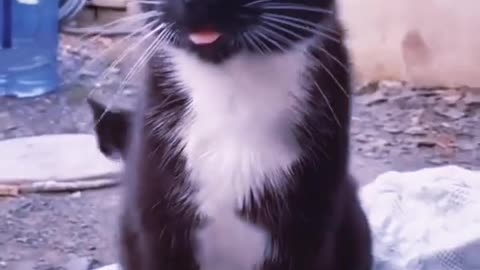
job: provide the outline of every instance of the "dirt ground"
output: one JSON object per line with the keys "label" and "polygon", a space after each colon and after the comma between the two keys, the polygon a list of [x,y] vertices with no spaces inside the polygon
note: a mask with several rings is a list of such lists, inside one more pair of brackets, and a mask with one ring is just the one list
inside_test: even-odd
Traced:
{"label": "dirt ground", "polygon": [[[408,170],[447,164],[456,164],[480,170],[480,89],[418,89],[406,84],[394,82],[382,82],[358,88],[353,98],[352,143],[352,171],[362,184],[372,181],[376,175],[387,170]],[[39,194],[12,198],[0,198],[0,269],[39,269],[43,270],[72,269],[84,270],[116,261],[116,221],[118,210],[119,188],[68,194],[44,195]],[[62,55],[62,72],[64,80],[60,92],[32,99],[0,98],[0,139],[51,133],[92,133],[91,116],[84,99],[98,84],[91,74],[85,72],[80,79],[72,75],[84,61],[88,59],[90,54],[72,46],[69,39],[64,40]],[[132,86],[120,91],[112,84],[101,85],[102,90],[95,93],[103,100],[115,100],[115,106],[128,107],[135,98],[136,89]],[[118,73],[109,81],[114,81]]]}

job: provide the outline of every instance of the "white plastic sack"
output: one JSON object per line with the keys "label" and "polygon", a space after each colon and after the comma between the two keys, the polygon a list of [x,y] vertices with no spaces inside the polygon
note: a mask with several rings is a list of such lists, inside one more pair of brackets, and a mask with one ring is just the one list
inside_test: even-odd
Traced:
{"label": "white plastic sack", "polygon": [[[455,166],[432,168],[411,172],[388,172],[381,175],[373,182],[360,190],[360,196],[373,232],[375,264],[374,270],[480,270],[480,172],[471,171]],[[97,270],[121,270],[117,265],[111,265]]]}
{"label": "white plastic sack", "polygon": [[381,175],[372,183],[363,188],[360,195],[374,235],[375,270],[480,270],[480,172],[471,171],[455,166],[444,167],[424,169],[413,172],[389,172]]}

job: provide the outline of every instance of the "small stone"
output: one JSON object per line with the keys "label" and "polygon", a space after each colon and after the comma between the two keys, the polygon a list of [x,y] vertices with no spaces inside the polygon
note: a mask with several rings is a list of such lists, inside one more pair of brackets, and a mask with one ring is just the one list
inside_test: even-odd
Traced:
{"label": "small stone", "polygon": [[456,145],[460,150],[469,151],[476,150],[478,147],[479,146],[475,143],[471,141],[465,140],[458,140],[456,141]]}
{"label": "small stone", "polygon": [[364,143],[371,141],[371,137],[370,136],[366,134],[361,133],[355,136],[355,140],[359,142]]}
{"label": "small stone", "polygon": [[12,185],[4,185],[0,184],[0,197],[12,197],[17,196],[20,194],[20,190],[18,186]]}
{"label": "small stone", "polygon": [[356,88],[356,93],[360,95],[373,93],[377,91],[378,91],[379,82],[369,82]]}
{"label": "small stone", "polygon": [[437,158],[433,158],[428,160],[426,160],[430,163],[436,165],[442,165],[446,163],[445,161]]}
{"label": "small stone", "polygon": [[123,92],[124,95],[127,96],[131,96],[135,95],[135,93],[134,89],[130,88],[126,88]]}
{"label": "small stone", "polygon": [[462,95],[459,91],[453,90],[441,94],[441,98],[449,105],[454,105],[461,100],[463,96]]}
{"label": "small stone", "polygon": [[422,148],[422,147],[431,148],[435,147],[437,144],[436,142],[432,140],[425,139],[417,142],[417,147]]}
{"label": "small stone", "polygon": [[83,69],[79,72],[79,76],[94,77],[96,77],[98,75],[97,72],[91,70]]}
{"label": "small stone", "polygon": [[82,194],[82,192],[78,191],[79,192],[72,193],[70,196],[70,198],[77,199],[77,198],[81,198]]}
{"label": "small stone", "polygon": [[468,105],[480,105],[480,95],[478,92],[479,89],[475,89],[477,90],[476,92],[470,91],[467,92],[463,100]]}
{"label": "small stone", "polygon": [[371,158],[376,158],[377,154],[372,152],[366,152],[365,151],[364,156]]}
{"label": "small stone", "polygon": [[400,81],[388,80],[384,80],[380,82],[379,85],[380,88],[400,88],[404,86],[404,83]]}
{"label": "small stone", "polygon": [[74,257],[64,265],[64,268],[67,270],[89,270],[91,265],[93,262],[91,259],[83,257]]}
{"label": "small stone", "polygon": [[6,112],[0,112],[0,131],[8,131],[16,129],[18,127],[11,118],[10,114]]}
{"label": "small stone", "polygon": [[362,120],[362,118],[356,116],[352,116],[351,119],[352,122],[361,122]]}
{"label": "small stone", "polygon": [[94,269],[95,270],[121,270],[121,269],[120,265],[116,264],[110,264],[112,265],[107,265],[100,268]]}
{"label": "small stone", "polygon": [[23,261],[19,262],[14,262],[9,265],[9,269],[16,270],[26,270],[35,269],[35,267],[36,263],[32,261]]}
{"label": "small stone", "polygon": [[405,130],[404,133],[411,135],[427,135],[426,129],[424,127],[418,126],[412,126],[414,127],[410,127]]}
{"label": "small stone", "polygon": [[384,129],[387,132],[393,134],[399,134],[403,132],[403,130],[398,126],[385,126]]}
{"label": "small stone", "polygon": [[435,113],[436,113],[439,115],[447,117],[453,120],[457,120],[464,117],[466,114],[465,112],[458,109],[454,107],[444,108],[441,107],[441,106],[434,108]]}
{"label": "small stone", "polygon": [[387,146],[389,145],[389,141],[386,140],[381,138],[377,138],[376,140],[371,143],[372,149],[374,149],[376,152],[379,148],[380,149],[385,146]]}
{"label": "small stone", "polygon": [[114,74],[118,74],[120,73],[120,69],[116,67],[109,67],[108,70],[109,73]]}
{"label": "small stone", "polygon": [[413,125],[419,125],[421,122],[421,120],[425,112],[425,110],[423,109],[418,109],[416,110],[411,110],[409,114],[410,120],[411,118],[410,123]]}
{"label": "small stone", "polygon": [[376,91],[376,92],[369,94],[364,95],[358,98],[358,102],[362,104],[367,106],[371,106],[383,103],[388,101],[388,100],[384,95],[384,93],[380,91]]}

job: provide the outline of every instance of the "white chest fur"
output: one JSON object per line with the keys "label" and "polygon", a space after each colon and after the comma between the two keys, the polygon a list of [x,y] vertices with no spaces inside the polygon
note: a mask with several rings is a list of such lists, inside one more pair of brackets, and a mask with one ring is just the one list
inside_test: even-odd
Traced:
{"label": "white chest fur", "polygon": [[182,88],[191,98],[190,114],[181,132],[185,147],[184,151],[191,180],[198,192],[193,198],[198,206],[201,214],[209,218],[210,224],[197,235],[201,251],[198,255],[202,270],[228,269],[235,270],[251,270],[263,257],[268,236],[259,228],[255,228],[241,220],[235,215],[235,211],[248,201],[250,193],[259,196],[266,185],[280,190],[285,183],[284,174],[288,172],[289,168],[299,157],[298,145],[292,133],[291,126],[298,117],[298,113],[306,94],[301,88],[302,76],[306,70],[307,59],[301,50],[275,55],[264,56],[241,54],[220,65],[209,64],[185,52],[171,49],[177,78],[183,84]]}

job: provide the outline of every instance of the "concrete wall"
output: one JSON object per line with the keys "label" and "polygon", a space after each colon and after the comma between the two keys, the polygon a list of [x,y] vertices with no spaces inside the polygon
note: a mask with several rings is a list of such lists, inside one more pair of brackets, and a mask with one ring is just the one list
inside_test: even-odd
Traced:
{"label": "concrete wall", "polygon": [[393,79],[410,81],[418,85],[433,86],[480,86],[480,0],[340,0],[340,11],[342,19],[348,32],[348,40],[347,44],[351,51],[356,72],[356,78],[360,82],[382,79]]}

